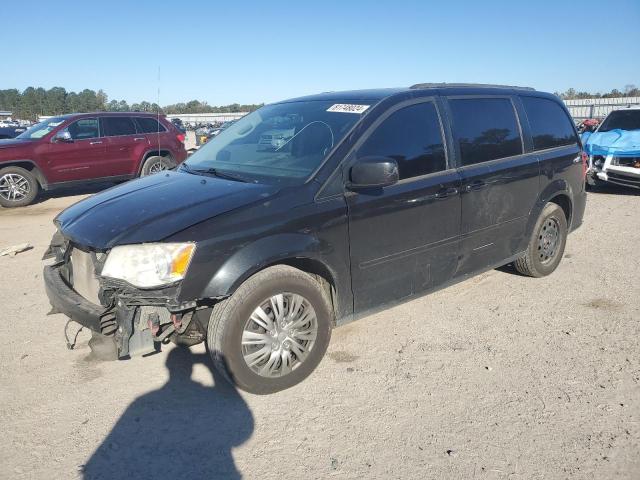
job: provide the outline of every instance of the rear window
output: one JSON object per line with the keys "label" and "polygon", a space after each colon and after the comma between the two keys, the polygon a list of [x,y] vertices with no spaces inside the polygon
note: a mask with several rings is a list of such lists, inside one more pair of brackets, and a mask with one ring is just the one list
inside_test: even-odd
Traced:
{"label": "rear window", "polygon": [[138,133],[152,133],[163,132],[167,129],[155,119],[147,117],[136,117],[135,120],[138,125]]}
{"label": "rear window", "polygon": [[456,135],[459,146],[462,165],[469,165],[512,156],[522,154],[523,150],[519,129],[513,105],[509,98],[471,98],[467,99],[449,99]]}
{"label": "rear window", "polygon": [[534,97],[521,97],[529,122],[531,128],[534,146],[534,150],[539,150],[567,145],[576,144],[577,140],[572,123],[564,110],[557,103],[552,100]]}
{"label": "rear window", "polygon": [[640,110],[619,110],[611,113],[604,121],[598,130],[600,132],[604,132],[616,129],[627,130],[636,130],[640,129]]}
{"label": "rear window", "polygon": [[105,136],[118,136],[135,134],[136,130],[135,126],[131,118],[127,117],[103,117],[102,121],[104,133]]}

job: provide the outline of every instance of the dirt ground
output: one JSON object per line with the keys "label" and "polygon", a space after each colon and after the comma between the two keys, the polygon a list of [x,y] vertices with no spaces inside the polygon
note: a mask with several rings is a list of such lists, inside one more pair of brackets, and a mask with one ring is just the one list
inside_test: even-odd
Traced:
{"label": "dirt ground", "polygon": [[0,479],[127,478],[243,478],[560,479],[639,479],[640,471],[640,194],[614,189],[589,194],[585,225],[570,237],[562,264],[552,276],[542,279],[524,278],[504,268],[335,330],[327,357],[309,379],[296,387],[272,396],[255,396],[235,391],[217,377],[202,346],[189,350],[167,347],[158,355],[126,361],[100,362],[89,360],[88,334],[83,331],[73,352],[65,347],[62,315],[46,316],[49,306],[43,290],[40,259],[53,233],[53,216],[82,196],[60,196],[23,209],[0,211],[0,248],[29,241],[35,248],[14,257],[0,257],[0,303],[4,308],[0,331],[4,345],[0,352]]}

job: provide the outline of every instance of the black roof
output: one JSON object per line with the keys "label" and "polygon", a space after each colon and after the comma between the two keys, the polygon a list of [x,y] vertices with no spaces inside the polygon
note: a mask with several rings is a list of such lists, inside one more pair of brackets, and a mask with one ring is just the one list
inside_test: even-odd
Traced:
{"label": "black roof", "polygon": [[530,87],[524,87],[503,85],[460,83],[419,83],[409,87],[372,89],[328,92],[285,100],[275,103],[284,103],[304,101],[331,101],[343,103],[358,103],[375,104],[389,97],[397,96],[401,98],[440,94],[447,95],[478,95],[487,94],[508,95],[516,93],[525,95],[534,94],[538,96],[553,97],[553,95],[537,91]]}

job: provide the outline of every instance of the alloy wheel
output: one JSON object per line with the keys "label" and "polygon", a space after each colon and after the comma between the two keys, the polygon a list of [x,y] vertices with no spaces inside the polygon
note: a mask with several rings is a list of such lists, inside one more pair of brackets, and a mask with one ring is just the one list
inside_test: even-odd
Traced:
{"label": "alloy wheel", "polygon": [[149,169],[149,174],[154,174],[162,171],[167,170],[167,168],[163,161],[157,161],[152,164]]}
{"label": "alloy wheel", "polygon": [[16,202],[25,198],[31,190],[28,180],[22,175],[14,173],[5,173],[0,179],[0,196],[9,201]]}

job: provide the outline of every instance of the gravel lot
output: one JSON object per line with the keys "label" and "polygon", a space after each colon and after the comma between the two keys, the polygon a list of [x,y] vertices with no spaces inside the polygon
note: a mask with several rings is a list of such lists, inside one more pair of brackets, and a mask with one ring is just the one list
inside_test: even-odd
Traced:
{"label": "gravel lot", "polygon": [[20,210],[0,210],[0,248],[29,241],[35,248],[14,257],[0,257],[0,304],[6,308],[0,331],[6,345],[0,350],[0,416],[3,424],[0,439],[0,477],[15,479],[118,478],[260,478],[547,479],[554,478],[640,479],[640,194],[613,189],[590,194],[584,226],[570,237],[562,264],[552,276],[538,280],[519,276],[507,269],[493,271],[432,295],[336,329],[326,358],[308,380],[289,390],[265,398],[237,392],[217,377],[202,346],[189,350],[167,347],[159,355],[127,361],[99,362],[90,359],[87,332],[80,333],[77,350],[67,351],[63,337],[64,316],[46,316],[49,306],[43,290],[40,259],[54,231],[51,221],[58,212],[83,196],[60,196]]}

